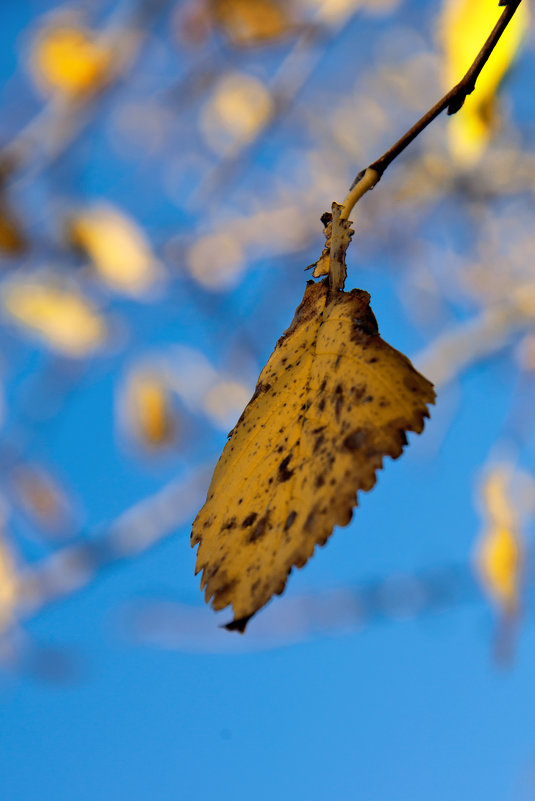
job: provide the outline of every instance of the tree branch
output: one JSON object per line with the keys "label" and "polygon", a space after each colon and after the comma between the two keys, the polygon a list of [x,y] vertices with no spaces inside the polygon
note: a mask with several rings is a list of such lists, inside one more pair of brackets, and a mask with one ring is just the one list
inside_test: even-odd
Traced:
{"label": "tree branch", "polygon": [[501,16],[470,67],[464,77],[430,109],[388,150],[379,158],[358,174],[350,188],[349,193],[343,202],[342,219],[347,219],[357,201],[380,180],[386,169],[421,132],[440,114],[446,109],[449,115],[456,113],[462,106],[468,94],[473,93],[478,77],[504,31],[520,4],[523,0],[500,0],[499,6],[505,6]]}

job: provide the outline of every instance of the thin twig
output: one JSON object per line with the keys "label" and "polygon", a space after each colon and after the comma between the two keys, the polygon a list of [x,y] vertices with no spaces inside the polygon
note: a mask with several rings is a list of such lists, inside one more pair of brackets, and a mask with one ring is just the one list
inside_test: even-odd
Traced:
{"label": "thin twig", "polygon": [[356,202],[379,181],[387,168],[414,139],[440,114],[446,109],[449,115],[456,113],[462,106],[468,94],[473,92],[479,75],[494,49],[502,34],[516,11],[522,0],[500,0],[499,5],[505,7],[497,23],[465,75],[461,80],[430,109],[388,150],[379,158],[358,174],[350,188],[349,193],[343,203],[342,219],[347,219]]}

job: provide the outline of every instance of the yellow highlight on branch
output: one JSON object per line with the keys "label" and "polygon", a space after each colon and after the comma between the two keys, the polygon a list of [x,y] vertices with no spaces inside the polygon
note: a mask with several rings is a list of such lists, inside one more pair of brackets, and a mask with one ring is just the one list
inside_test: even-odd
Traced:
{"label": "yellow highlight on branch", "polygon": [[[496,127],[498,119],[496,107],[496,94],[503,78],[513,62],[528,28],[529,18],[527,3],[523,1],[501,37],[479,77],[473,94],[468,96],[462,109],[450,119],[448,133],[450,150],[458,162],[466,167],[475,164],[483,153]],[[446,0],[439,23],[439,34],[444,54],[443,71],[444,86],[448,89],[459,81],[467,71],[490,31],[498,20],[503,10],[495,0]]]}

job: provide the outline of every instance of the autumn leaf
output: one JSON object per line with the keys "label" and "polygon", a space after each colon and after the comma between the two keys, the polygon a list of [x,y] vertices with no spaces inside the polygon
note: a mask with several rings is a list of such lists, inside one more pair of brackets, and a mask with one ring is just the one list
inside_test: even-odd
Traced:
{"label": "autumn leaf", "polygon": [[171,405],[169,388],[164,376],[145,370],[138,370],[131,376],[127,390],[126,409],[131,431],[135,434],[140,443],[147,447],[155,449],[163,447],[173,441],[177,433],[178,422]]}
{"label": "autumn leaf", "polygon": [[51,348],[69,357],[78,358],[86,356],[103,346],[108,332],[105,322],[92,305],[83,295],[76,291],[63,288],[53,282],[33,279],[9,282],[3,286],[0,301],[5,311],[25,330],[35,333]]}
{"label": "autumn leaf", "polygon": [[196,571],[203,571],[201,586],[217,611],[232,604],[235,619],[226,628],[243,631],[249,619],[276,594],[282,593],[292,566],[303,567],[317,544],[324,545],[335,526],[349,524],[358,491],[372,489],[384,456],[398,457],[407,441],[405,431],[422,431],[428,403],[435,401],[432,385],[416,371],[405,356],[380,339],[368,292],[360,290],[330,292],[327,278],[322,283],[309,282],[291,325],[280,340],[261,374],[253,396],[231,434],[214,473],[205,504],[194,521],[191,544],[199,544]]}
{"label": "autumn leaf", "polygon": [[511,469],[504,466],[496,466],[487,476],[482,488],[483,505],[487,521],[476,549],[475,560],[478,576],[486,593],[505,615],[513,615],[518,608],[523,562],[523,552],[521,532],[521,516],[512,495],[513,477],[518,483],[519,477],[514,475]]}
{"label": "autumn leaf", "polygon": [[234,46],[241,47],[252,46],[277,39],[287,33],[291,28],[291,22],[287,15],[287,10],[284,4],[271,0],[212,0],[211,6],[215,21]]}
{"label": "autumn leaf", "polygon": [[38,36],[31,54],[31,67],[37,83],[48,93],[56,92],[71,98],[75,98],[93,93],[102,88],[110,76],[112,57],[110,49],[97,42],[95,34],[82,26],[74,25],[60,25],[45,28]]}
{"label": "autumn leaf", "polygon": [[0,536],[0,634],[4,632],[14,621],[19,592],[18,579],[15,563],[14,555],[8,545],[2,533]]}
{"label": "autumn leaf", "polygon": [[95,270],[101,279],[116,291],[136,297],[143,297],[157,280],[161,271],[144,234],[133,221],[112,206],[102,204],[74,215],[67,221],[67,235],[72,244],[80,249],[90,257]]}

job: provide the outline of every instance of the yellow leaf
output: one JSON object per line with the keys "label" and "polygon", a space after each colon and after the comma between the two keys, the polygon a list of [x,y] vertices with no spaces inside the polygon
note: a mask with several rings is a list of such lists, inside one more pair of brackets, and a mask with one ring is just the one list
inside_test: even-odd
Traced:
{"label": "yellow leaf", "polygon": [[367,292],[359,291],[329,293],[327,281],[309,284],[291,325],[281,338],[261,374],[254,394],[233,431],[213,475],[206,502],[193,524],[192,544],[199,544],[196,571],[204,570],[201,584],[216,610],[233,605],[234,619],[228,627],[243,631],[249,618],[285,587],[291,567],[304,565],[318,544],[325,544],[335,525],[348,525],[356,502],[356,491],[372,489],[385,454],[397,459],[406,443],[406,430],[421,432],[428,404],[435,400],[432,385],[415,370],[407,358],[380,339]]}
{"label": "yellow leaf", "polygon": [[489,526],[479,547],[478,556],[478,564],[479,572],[486,590],[492,599],[507,612],[511,612],[516,609],[518,602],[519,578],[519,571],[521,564],[521,553],[516,531],[512,528],[497,524]]}
{"label": "yellow leaf", "polygon": [[287,33],[291,25],[285,5],[275,0],[212,0],[212,12],[217,23],[234,46],[252,46],[278,38]]}
{"label": "yellow leaf", "polygon": [[81,26],[71,25],[60,25],[56,27],[47,27],[38,36],[31,54],[31,68],[38,83],[46,91],[57,92],[70,97],[75,97],[90,94],[100,89],[109,77],[112,61],[111,49],[96,42],[94,34]]}
{"label": "yellow leaf", "polygon": [[8,627],[13,622],[18,596],[18,582],[14,558],[3,537],[0,537],[0,633]]}
{"label": "yellow leaf", "polygon": [[269,91],[265,84],[254,76],[239,72],[233,72],[222,76],[203,110],[201,125],[207,144],[218,154],[229,154],[234,146],[245,144],[254,139],[260,129],[265,125],[273,111],[273,101]]}
{"label": "yellow leaf", "polygon": [[81,248],[89,255],[100,278],[115,290],[134,296],[142,296],[157,279],[159,275],[159,267],[152,253],[147,239],[135,223],[112,207],[98,206],[70,218],[68,225],[68,234],[74,245]]}
{"label": "yellow leaf", "polygon": [[[449,120],[449,143],[452,154],[460,163],[468,166],[476,162],[484,151],[496,125],[496,93],[503,78],[515,58],[522,40],[528,28],[529,18],[527,3],[523,1],[502,35],[483,70],[478,78],[475,91],[467,97],[462,109]],[[444,55],[444,85],[448,90],[463,77],[504,9],[492,0],[446,0],[439,25]]]}
{"label": "yellow leaf", "polygon": [[172,411],[168,386],[164,379],[155,373],[150,373],[146,371],[139,371],[133,375],[128,386],[127,397],[127,412],[132,430],[141,442],[152,447],[160,447],[171,442],[176,432],[176,426],[175,417]]}
{"label": "yellow leaf", "polygon": [[15,321],[24,327],[33,331],[50,347],[68,356],[75,357],[83,357],[101,347],[106,338],[106,324],[92,306],[81,294],[49,283],[34,281],[14,281],[4,286],[2,294],[2,304]]}
{"label": "yellow leaf", "polygon": [[497,466],[489,473],[483,486],[483,500],[485,513],[488,519],[486,527],[478,544],[475,555],[478,572],[484,588],[491,599],[508,614],[515,612],[518,605],[523,557],[520,536],[520,521],[510,493],[511,472]]}

